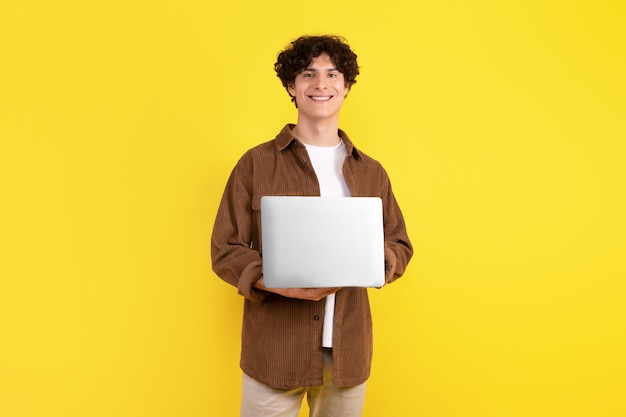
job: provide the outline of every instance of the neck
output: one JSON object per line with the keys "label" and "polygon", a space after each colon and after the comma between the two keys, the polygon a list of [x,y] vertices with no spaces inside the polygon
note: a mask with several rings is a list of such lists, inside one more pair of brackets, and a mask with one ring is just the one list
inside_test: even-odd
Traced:
{"label": "neck", "polygon": [[293,134],[303,143],[315,146],[333,146],[338,144],[340,140],[338,133],[338,120],[313,123],[307,123],[299,118],[298,123],[293,130]]}

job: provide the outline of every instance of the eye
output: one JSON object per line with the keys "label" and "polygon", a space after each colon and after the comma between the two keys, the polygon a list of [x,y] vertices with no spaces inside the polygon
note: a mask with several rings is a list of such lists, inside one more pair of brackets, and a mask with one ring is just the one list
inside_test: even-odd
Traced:
{"label": "eye", "polygon": [[303,77],[306,78],[310,78],[314,75],[311,73],[303,73]]}

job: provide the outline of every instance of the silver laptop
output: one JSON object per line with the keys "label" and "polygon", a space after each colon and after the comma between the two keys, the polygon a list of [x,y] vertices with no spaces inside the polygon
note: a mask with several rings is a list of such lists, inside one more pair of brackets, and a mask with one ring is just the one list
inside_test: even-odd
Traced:
{"label": "silver laptop", "polygon": [[269,288],[373,287],[382,287],[384,283],[384,241],[382,203],[379,197],[301,197],[263,196],[261,202],[262,248],[264,284]]}

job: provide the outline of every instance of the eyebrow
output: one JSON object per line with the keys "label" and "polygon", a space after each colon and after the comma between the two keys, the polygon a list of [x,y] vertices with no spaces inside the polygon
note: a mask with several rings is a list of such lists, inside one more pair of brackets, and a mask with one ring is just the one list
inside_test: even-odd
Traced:
{"label": "eyebrow", "polygon": [[[313,68],[304,68],[306,69],[302,70],[303,72],[306,71],[314,72],[318,72],[318,70]],[[329,68],[324,71],[340,71],[338,69],[333,67],[334,68]],[[321,70],[323,71],[325,70]]]}

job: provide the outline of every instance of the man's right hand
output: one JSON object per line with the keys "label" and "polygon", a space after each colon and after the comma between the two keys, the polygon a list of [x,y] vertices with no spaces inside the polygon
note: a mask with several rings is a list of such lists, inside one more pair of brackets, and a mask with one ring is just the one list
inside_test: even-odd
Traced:
{"label": "man's right hand", "polygon": [[278,294],[285,297],[314,301],[319,301],[331,294],[336,292],[341,288],[269,288],[265,287],[263,277],[261,277],[254,285],[255,288],[268,292]]}

